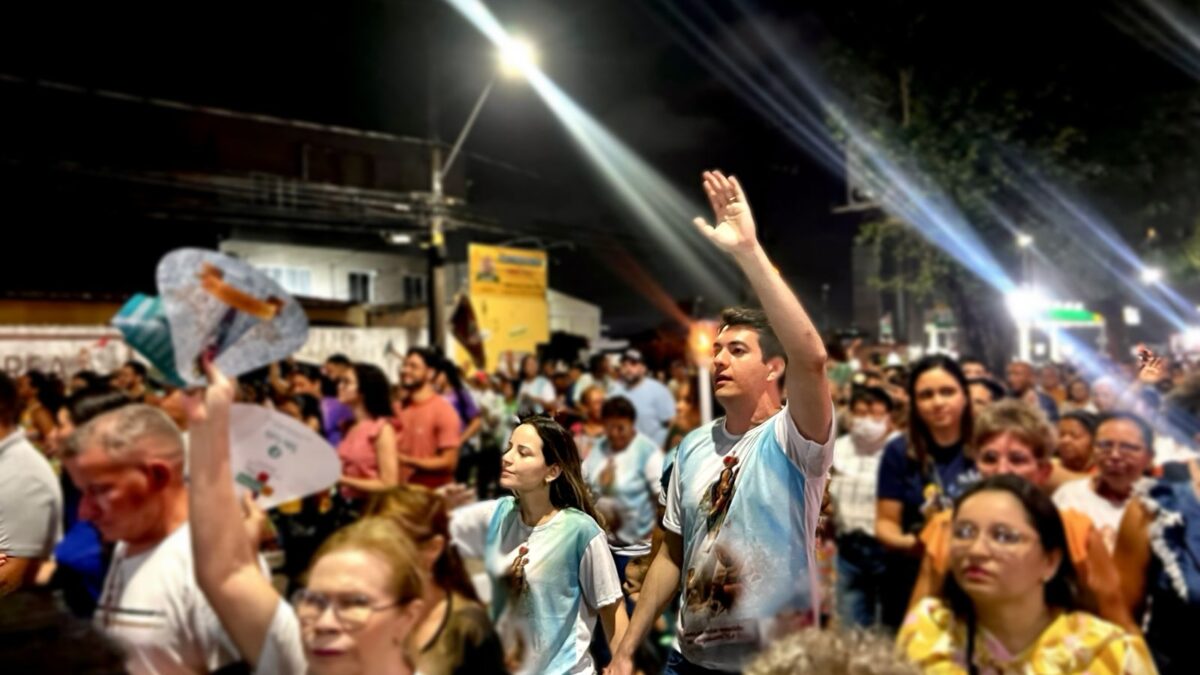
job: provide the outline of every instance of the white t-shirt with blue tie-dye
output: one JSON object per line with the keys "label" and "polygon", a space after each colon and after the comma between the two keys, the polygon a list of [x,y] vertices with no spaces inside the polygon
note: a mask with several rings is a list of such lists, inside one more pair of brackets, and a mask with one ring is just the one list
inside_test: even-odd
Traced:
{"label": "white t-shirt with blue tie-dye", "polygon": [[[589,515],[575,509],[562,509],[544,524],[532,528],[522,521],[516,501],[512,496],[459,508],[451,514],[450,537],[465,557],[482,558],[492,585],[491,615],[508,654],[520,653],[520,666],[513,675],[552,673],[592,673],[595,669],[589,648],[600,608],[619,602],[623,597],[618,575],[603,531]],[[517,558],[523,556],[525,584],[520,592],[513,592],[512,566]]]}
{"label": "white t-shirt with blue tie-dye", "polygon": [[609,542],[614,553],[631,557],[646,555],[651,551],[651,537],[656,518],[656,505],[661,489],[660,482],[664,454],[652,439],[639,432],[625,449],[614,453],[607,439],[603,438],[595,444],[582,466],[582,475],[592,492],[598,507],[607,499],[613,502],[620,521],[614,540]]}
{"label": "white t-shirt with blue tie-dye", "polygon": [[[682,593],[678,642],[682,654],[693,664],[719,670],[741,670],[768,642],[801,626],[813,624],[819,600],[816,575],[813,569],[815,534],[835,438],[833,421],[826,444],[814,443],[801,435],[785,408],[739,437],[727,433],[723,417],[690,433],[678,447],[669,482],[664,527],[683,538]],[[710,518],[712,502],[719,494],[715,487],[731,456],[737,456],[732,493],[723,517]]]}

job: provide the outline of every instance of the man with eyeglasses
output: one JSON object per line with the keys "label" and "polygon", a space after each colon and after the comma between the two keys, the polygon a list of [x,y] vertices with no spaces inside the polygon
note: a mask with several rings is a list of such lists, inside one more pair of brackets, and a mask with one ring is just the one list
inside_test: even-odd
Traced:
{"label": "man with eyeglasses", "polygon": [[241,659],[196,584],[189,535],[187,490],[183,475],[184,449],[180,431],[167,415],[155,407],[140,404],[127,406],[99,416],[79,430],[66,452],[65,467],[81,492],[80,517],[95,524],[105,540],[117,543],[94,618],[97,627],[122,648],[127,657],[126,668],[131,674],[209,673]]}
{"label": "man with eyeglasses", "polygon": [[1065,483],[1054,493],[1053,500],[1061,510],[1073,509],[1087,515],[1101,534],[1110,554],[1115,546],[1117,533],[1124,511],[1140,481],[1144,481],[1146,472],[1153,464],[1154,433],[1149,424],[1139,416],[1125,412],[1112,412],[1102,417],[1097,427],[1094,443],[1097,471],[1095,476]]}

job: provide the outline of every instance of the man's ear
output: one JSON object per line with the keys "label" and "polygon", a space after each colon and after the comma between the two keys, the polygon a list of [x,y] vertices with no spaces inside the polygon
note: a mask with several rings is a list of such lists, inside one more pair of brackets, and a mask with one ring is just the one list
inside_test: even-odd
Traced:
{"label": "man's ear", "polygon": [[766,362],[769,370],[767,378],[768,380],[773,382],[779,380],[783,375],[786,369],[786,361],[780,357],[773,357]]}
{"label": "man's ear", "polygon": [[160,460],[151,460],[147,463],[146,470],[150,486],[155,489],[163,489],[171,483],[173,473],[169,464]]}

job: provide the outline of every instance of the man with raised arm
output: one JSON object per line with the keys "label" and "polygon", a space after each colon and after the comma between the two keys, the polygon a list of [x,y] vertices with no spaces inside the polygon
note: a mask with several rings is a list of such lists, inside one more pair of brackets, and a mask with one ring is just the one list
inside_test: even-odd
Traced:
{"label": "man with raised arm", "polygon": [[[653,560],[628,630],[614,657],[610,673],[631,674],[633,652],[676,593],[682,591],[678,648],[669,655],[665,672],[674,674],[738,671],[769,641],[785,631],[813,622],[818,603],[813,554],[815,532],[834,441],[833,409],[825,368],[827,357],[819,332],[760,246],[749,206],[737,179],[708,171],[702,180],[717,222],[714,228],[698,217],[695,224],[714,245],[732,256],[749,280],[764,310],[726,309],[713,349],[713,388],[727,415],[692,432],[681,442],[668,487],[664,543]],[[782,405],[781,386],[786,386],[787,405]]]}

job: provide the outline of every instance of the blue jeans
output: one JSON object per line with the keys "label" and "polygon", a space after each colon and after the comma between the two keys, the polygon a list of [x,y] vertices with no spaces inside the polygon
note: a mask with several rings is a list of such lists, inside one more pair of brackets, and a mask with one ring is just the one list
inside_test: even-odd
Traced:
{"label": "blue jeans", "polygon": [[661,675],[737,675],[731,671],[722,671],[705,668],[691,663],[686,660],[681,653],[675,650],[671,650],[668,654],[666,663]]}
{"label": "blue jeans", "polygon": [[838,617],[844,626],[872,627],[880,623],[882,614],[883,586],[886,570],[884,550],[875,538],[857,531],[837,538],[837,557],[836,608]]}

